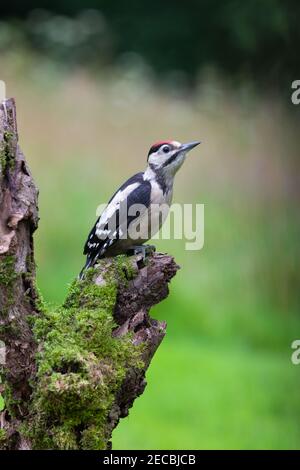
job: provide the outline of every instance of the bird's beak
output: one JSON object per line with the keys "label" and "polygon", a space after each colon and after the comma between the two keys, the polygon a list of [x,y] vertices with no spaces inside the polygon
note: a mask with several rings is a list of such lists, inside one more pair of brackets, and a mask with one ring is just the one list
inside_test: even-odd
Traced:
{"label": "bird's beak", "polygon": [[186,143],[181,145],[180,150],[181,151],[187,152],[189,151],[201,143],[200,141],[194,141],[192,142]]}

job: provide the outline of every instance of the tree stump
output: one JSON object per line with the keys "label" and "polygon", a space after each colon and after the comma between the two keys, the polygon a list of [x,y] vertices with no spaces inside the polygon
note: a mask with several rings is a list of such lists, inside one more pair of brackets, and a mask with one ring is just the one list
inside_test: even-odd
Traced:
{"label": "tree stump", "polygon": [[145,373],[155,352],[165,335],[166,323],[152,319],[149,314],[150,308],[168,296],[168,283],[176,273],[178,267],[173,258],[167,254],[155,253],[145,260],[139,255],[129,257],[124,255],[100,260],[94,268],[89,270],[84,281],[74,280],[64,304],[49,311],[43,302],[36,288],[33,235],[38,225],[38,192],[18,142],[15,102],[11,99],[0,103],[0,337],[6,353],[0,356],[1,376],[0,390],[5,399],[5,407],[0,416],[0,449],[106,449],[111,447],[111,434],[121,418],[126,416],[135,399],[142,394],[146,385]]}

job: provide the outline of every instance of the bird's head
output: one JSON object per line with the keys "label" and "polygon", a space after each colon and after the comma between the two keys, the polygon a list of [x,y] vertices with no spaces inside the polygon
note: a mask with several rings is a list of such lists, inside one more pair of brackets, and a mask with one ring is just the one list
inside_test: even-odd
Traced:
{"label": "bird's head", "polygon": [[195,141],[188,143],[183,144],[177,141],[170,140],[168,141],[161,141],[157,142],[151,146],[148,155],[148,165],[153,171],[157,172],[162,171],[166,174],[175,175],[175,174],[184,162],[186,155],[189,151],[200,143],[199,141]]}

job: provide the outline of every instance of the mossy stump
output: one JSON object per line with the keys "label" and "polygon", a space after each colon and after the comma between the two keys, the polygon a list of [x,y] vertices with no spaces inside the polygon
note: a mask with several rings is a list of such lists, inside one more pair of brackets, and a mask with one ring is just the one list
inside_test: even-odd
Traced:
{"label": "mossy stump", "polygon": [[149,309],[168,295],[168,284],[178,268],[172,257],[166,254],[156,253],[144,260],[141,255],[128,257],[124,255],[101,260],[95,268],[89,270],[83,281],[75,280],[70,287],[66,300],[61,307],[51,310],[46,308],[35,286],[35,269],[33,247],[33,235],[38,221],[37,190],[23,155],[18,146],[15,105],[11,99],[0,104],[0,339],[5,345],[5,361],[2,357],[0,390],[5,400],[5,408],[0,414],[0,449],[106,449],[111,447],[111,434],[121,418],[126,416],[135,399],[143,393],[146,384],[145,373],[156,350],[165,335],[166,324],[150,318]]}

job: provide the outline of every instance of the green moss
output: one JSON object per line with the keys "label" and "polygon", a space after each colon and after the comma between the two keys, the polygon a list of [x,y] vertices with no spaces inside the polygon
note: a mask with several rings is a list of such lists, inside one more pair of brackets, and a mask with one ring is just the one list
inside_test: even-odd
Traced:
{"label": "green moss", "polygon": [[43,312],[47,309],[47,305],[44,299],[36,282],[35,272],[36,266],[31,253],[26,257],[26,272],[22,274],[23,279],[27,284],[30,289],[30,294],[27,298],[31,304],[34,299],[34,309],[39,312]]}
{"label": "green moss", "polygon": [[120,281],[122,281],[126,284],[136,276],[137,272],[133,265],[131,258],[126,255],[122,255],[115,257],[113,260],[116,272]]}
{"label": "green moss", "polygon": [[[136,274],[136,272],[129,257],[125,255],[119,255],[111,260],[107,270],[108,260],[100,260],[99,263],[98,268],[91,268],[87,270],[83,281],[74,280],[69,289],[69,293],[65,302],[64,307],[69,308],[74,307],[80,307],[83,305],[87,308],[100,307],[110,309],[114,306],[116,298],[118,284],[127,284],[129,280],[133,279]],[[105,273],[104,276],[106,282],[102,286],[97,285],[93,282],[93,278],[98,276],[96,275],[102,267]]]}
{"label": "green moss", "polygon": [[14,398],[12,389],[6,380],[3,380],[3,389],[4,387],[3,393],[3,397],[6,411],[7,409],[8,411],[10,416],[14,417],[16,413],[15,412],[20,403],[19,399]]}
{"label": "green moss", "polygon": [[[105,436],[105,423],[116,393],[125,377],[128,367],[139,368],[143,366],[141,359],[142,346],[133,345],[131,335],[127,334],[120,338],[113,337],[112,333],[116,325],[113,318],[113,310],[116,300],[118,279],[116,275],[124,260],[117,259],[110,264],[105,261],[105,274],[98,286],[92,280],[98,276],[98,268],[89,270],[84,281],[75,280],[71,285],[65,304],[59,309],[46,312],[34,321],[34,332],[36,339],[42,346],[37,358],[38,371],[31,411],[31,420],[27,426],[26,433],[32,438],[35,448],[52,449],[105,449],[109,436]],[[122,278],[126,277],[122,269]]]}
{"label": "green moss", "polygon": [[91,450],[97,449],[101,450],[105,450],[106,448],[106,444],[107,440],[101,428],[101,426],[98,427],[94,425],[92,425],[85,429],[82,433],[82,445],[84,449]]}
{"label": "green moss", "polygon": [[44,299],[39,288],[36,285],[36,291],[38,296],[37,297],[36,302],[36,306],[39,311],[42,312],[46,311],[48,307],[47,304]]}
{"label": "green moss", "polygon": [[[5,404],[3,396],[2,396],[0,392],[0,412],[4,410],[5,406]],[[1,382],[1,375],[0,377],[0,384]]]}
{"label": "green moss", "polygon": [[20,277],[20,273],[15,271],[15,258],[12,254],[1,258],[0,265],[0,288],[1,286],[5,287],[5,291],[3,292],[2,305],[2,314],[6,314],[9,308],[14,302],[14,284],[17,278]]}
{"label": "green moss", "polygon": [[0,431],[0,450],[3,449],[1,450],[5,449],[6,444],[7,440],[7,433],[5,429],[1,428]]}
{"label": "green moss", "polygon": [[7,287],[9,285],[19,276],[19,274],[15,272],[15,260],[14,256],[10,255],[5,257],[4,256],[1,260],[0,269],[0,284],[1,284]]}
{"label": "green moss", "polygon": [[52,435],[53,442],[55,447],[59,449],[68,450],[78,449],[77,438],[76,434],[73,428],[67,425],[63,425],[61,426],[57,426],[53,431],[53,437]]}
{"label": "green moss", "polygon": [[15,164],[15,158],[14,147],[13,143],[14,135],[12,132],[4,132],[3,139],[0,146],[0,164],[3,174],[9,167],[9,169],[13,169]]}

